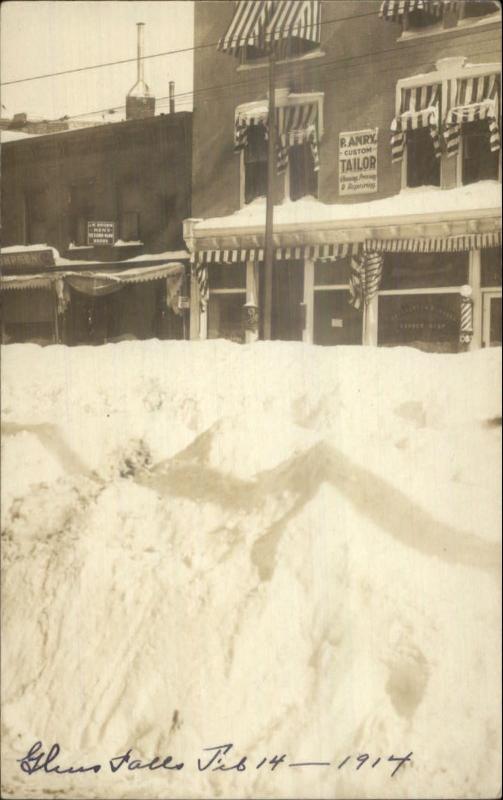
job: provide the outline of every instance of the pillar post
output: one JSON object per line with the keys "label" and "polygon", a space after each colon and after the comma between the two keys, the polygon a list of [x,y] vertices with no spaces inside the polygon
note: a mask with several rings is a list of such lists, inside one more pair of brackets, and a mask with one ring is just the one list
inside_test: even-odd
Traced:
{"label": "pillar post", "polygon": [[363,316],[363,330],[362,341],[364,345],[373,346],[377,346],[378,342],[378,295],[376,294],[368,303],[364,303]]}
{"label": "pillar post", "polygon": [[482,348],[482,316],[483,312],[482,307],[481,276],[481,250],[474,250],[469,253],[469,274],[468,283],[471,287],[472,291],[471,299],[473,303],[473,335],[469,346],[469,350],[476,350]]}
{"label": "pillar post", "polygon": [[315,265],[313,259],[306,259],[304,262],[304,287],[303,302],[306,310],[305,325],[302,336],[303,342],[312,344],[314,337],[314,277]]}
{"label": "pillar post", "polygon": [[248,261],[246,264],[246,303],[243,310],[244,316],[245,338],[247,344],[259,340],[259,307],[258,303],[259,293],[259,284],[258,261]]}

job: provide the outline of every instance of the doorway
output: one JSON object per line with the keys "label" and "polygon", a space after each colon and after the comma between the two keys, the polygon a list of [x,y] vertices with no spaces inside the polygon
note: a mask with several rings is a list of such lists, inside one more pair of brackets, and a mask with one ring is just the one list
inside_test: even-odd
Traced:
{"label": "doorway", "polygon": [[303,301],[304,279],[304,262],[300,260],[291,261],[275,261],[273,268],[272,315],[272,339],[277,340],[301,341],[304,327],[304,310]]}
{"label": "doorway", "polygon": [[502,342],[502,295],[501,291],[491,291],[483,293],[482,326],[482,346],[486,347],[501,346]]}

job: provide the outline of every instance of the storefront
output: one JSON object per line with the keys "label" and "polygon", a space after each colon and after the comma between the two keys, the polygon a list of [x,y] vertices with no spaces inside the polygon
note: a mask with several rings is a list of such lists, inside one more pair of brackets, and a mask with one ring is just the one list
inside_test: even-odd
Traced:
{"label": "storefront", "polygon": [[[499,208],[499,184],[486,187],[485,208],[470,208],[470,186],[452,190],[427,190],[422,198],[416,191],[414,205],[429,210],[404,214],[404,195],[354,206],[322,206],[312,201],[313,214],[300,221],[301,205],[294,224],[288,217],[295,205],[275,209],[274,243],[275,247],[271,326],[273,339],[296,340],[322,345],[368,344],[382,346],[406,345],[433,352],[451,352],[501,344],[501,222]],[[250,342],[263,337],[263,230],[254,218],[248,226],[238,211],[232,217],[185,221],[185,239],[192,258],[193,291],[191,338],[227,338],[237,342]],[[327,219],[314,221],[321,209]]]}
{"label": "storefront", "polygon": [[1,252],[3,273],[0,283],[2,291],[2,343],[31,342],[43,345],[61,343],[70,345],[107,343],[131,339],[182,339],[188,337],[189,282],[186,275],[186,264],[164,254],[164,258],[149,257],[113,264],[72,263],[62,259],[52,249],[23,251],[19,248],[9,248],[17,252]]}

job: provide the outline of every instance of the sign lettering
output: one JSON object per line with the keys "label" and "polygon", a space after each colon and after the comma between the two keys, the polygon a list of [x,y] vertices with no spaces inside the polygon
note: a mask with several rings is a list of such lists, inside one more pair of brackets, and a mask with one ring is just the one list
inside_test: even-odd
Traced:
{"label": "sign lettering", "polygon": [[346,195],[366,194],[377,192],[377,160],[378,128],[352,132],[339,133],[339,195]]}

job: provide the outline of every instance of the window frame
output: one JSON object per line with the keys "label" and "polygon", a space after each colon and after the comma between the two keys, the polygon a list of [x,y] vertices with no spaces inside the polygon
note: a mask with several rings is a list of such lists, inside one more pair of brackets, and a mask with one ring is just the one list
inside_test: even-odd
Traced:
{"label": "window frame", "polygon": [[408,12],[404,11],[403,20],[401,23],[401,32],[397,40],[398,42],[406,41],[410,39],[447,34],[456,30],[474,25],[479,25],[490,24],[501,21],[501,9],[496,6],[493,13],[484,14],[476,17],[464,17],[465,3],[469,0],[461,0],[456,15],[453,15],[454,19],[454,24],[446,25],[446,19],[445,15],[438,20],[438,22],[421,28],[410,29],[408,26]]}

